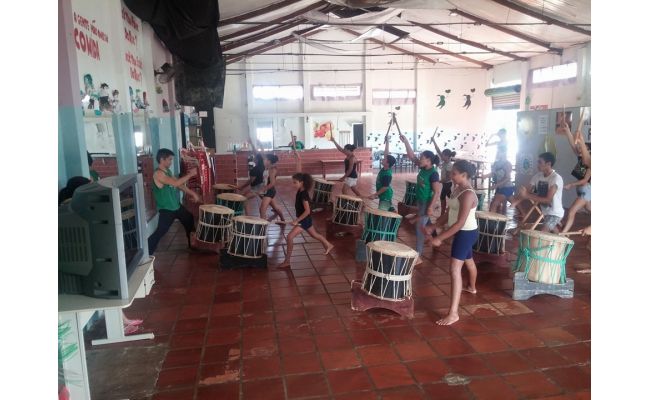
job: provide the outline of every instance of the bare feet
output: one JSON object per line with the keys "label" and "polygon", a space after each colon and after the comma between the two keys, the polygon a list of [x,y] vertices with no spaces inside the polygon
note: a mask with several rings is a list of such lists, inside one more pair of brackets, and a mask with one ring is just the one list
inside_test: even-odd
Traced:
{"label": "bare feet", "polygon": [[330,242],[329,245],[328,245],[324,254],[327,255],[331,252],[330,251],[335,247]]}
{"label": "bare feet", "polygon": [[578,273],[585,274],[589,274],[591,273],[591,269],[589,268],[585,269],[581,269],[576,271]]}
{"label": "bare feet", "polygon": [[467,287],[463,287],[462,290],[468,292],[472,294],[476,294],[477,292],[478,291],[474,288],[470,288],[468,285]]}
{"label": "bare feet", "polygon": [[450,314],[443,318],[441,319],[436,322],[436,324],[441,325],[450,325],[458,321],[460,319],[459,318],[458,314]]}
{"label": "bare feet", "polygon": [[286,268],[290,267],[290,262],[288,261],[284,261],[283,263],[277,266],[277,268]]}

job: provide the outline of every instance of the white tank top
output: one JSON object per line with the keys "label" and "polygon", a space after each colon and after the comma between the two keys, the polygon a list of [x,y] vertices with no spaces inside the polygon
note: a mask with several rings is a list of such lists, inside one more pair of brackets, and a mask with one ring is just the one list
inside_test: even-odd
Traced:
{"label": "white tank top", "polygon": [[[473,192],[472,188],[469,188],[462,191],[455,197],[450,198],[447,203],[449,208],[448,221],[447,225],[451,226],[456,223],[458,219],[458,215],[460,207],[460,202],[458,198],[465,192],[469,190]],[[477,229],[478,226],[475,214],[476,212],[476,207],[470,208],[470,210],[466,220],[464,224],[460,230],[468,231]]]}

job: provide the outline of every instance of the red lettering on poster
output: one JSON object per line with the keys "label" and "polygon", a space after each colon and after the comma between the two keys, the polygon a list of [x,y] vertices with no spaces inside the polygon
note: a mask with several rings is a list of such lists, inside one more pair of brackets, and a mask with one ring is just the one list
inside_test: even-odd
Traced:
{"label": "red lettering on poster", "polygon": [[[108,35],[93,24],[86,18],[74,12],[73,15],[73,20],[79,27],[75,27],[73,33],[74,40],[77,50],[87,55],[96,60],[101,60],[100,49],[98,39],[108,43]],[[82,28],[87,32],[85,32],[78,28]]]}

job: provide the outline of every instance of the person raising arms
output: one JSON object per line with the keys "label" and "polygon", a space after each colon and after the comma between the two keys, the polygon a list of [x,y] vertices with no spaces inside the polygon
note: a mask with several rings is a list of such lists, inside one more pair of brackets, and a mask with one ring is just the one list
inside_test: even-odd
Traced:
{"label": "person raising arms", "polygon": [[382,161],[382,167],[377,175],[375,187],[376,187],[376,192],[368,197],[368,199],[374,199],[379,198],[379,202],[378,209],[392,212],[395,210],[392,204],[393,190],[391,186],[392,176],[392,168],[395,164],[396,160],[394,156],[390,155],[389,150],[389,144],[390,140],[388,134],[385,138],[385,146],[384,155]]}
{"label": "person raising arms", "polygon": [[356,167],[356,163],[357,161],[354,152],[356,146],[351,144],[347,144],[342,148],[332,136],[331,140],[339,151],[346,155],[344,162],[345,171],[344,176],[339,180],[344,183],[342,191],[343,195],[348,195],[351,190],[358,197],[362,197],[361,194],[356,187],[357,185],[358,177]]}

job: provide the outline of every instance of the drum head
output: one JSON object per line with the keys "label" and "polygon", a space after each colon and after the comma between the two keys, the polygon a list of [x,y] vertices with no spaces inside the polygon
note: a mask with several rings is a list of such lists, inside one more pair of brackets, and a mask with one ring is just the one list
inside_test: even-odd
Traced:
{"label": "drum head", "polygon": [[383,210],[372,208],[366,208],[365,212],[369,214],[371,214],[389,218],[395,218],[400,219],[403,217],[402,216],[396,213],[391,212]]}
{"label": "drum head", "polygon": [[252,216],[238,216],[233,218],[233,223],[239,222],[241,223],[245,223],[255,225],[269,225],[269,222],[266,220],[258,217]]}
{"label": "drum head", "polygon": [[199,209],[205,212],[211,213],[214,214],[234,214],[233,210],[227,207],[219,205],[205,204],[199,206]]}
{"label": "drum head", "polygon": [[227,190],[234,190],[234,189],[231,185],[223,183],[217,183],[212,186],[214,188],[212,189]]}
{"label": "drum head", "polygon": [[418,257],[418,253],[414,250],[407,246],[399,243],[387,241],[376,241],[367,244],[367,246],[370,250],[384,254],[399,257],[410,258],[414,258]]}
{"label": "drum head", "polygon": [[504,215],[496,213],[481,211],[476,211],[475,215],[477,219],[493,220],[500,221],[506,221],[507,223],[507,217]]}
{"label": "drum head", "polygon": [[531,230],[521,230],[521,234],[539,239],[548,241],[553,242],[558,242],[566,244],[573,244],[574,241],[564,236],[539,231]]}
{"label": "drum head", "polygon": [[333,185],[333,183],[321,178],[313,178],[314,182],[317,182],[326,185]]}
{"label": "drum head", "polygon": [[228,201],[235,201],[242,202],[246,201],[246,197],[245,196],[233,193],[222,193],[217,196],[218,199],[220,199]]}
{"label": "drum head", "polygon": [[362,202],[364,201],[360,198],[354,196],[346,195],[345,195],[342,194],[338,196],[337,199],[339,198],[355,202]]}

